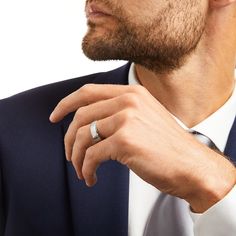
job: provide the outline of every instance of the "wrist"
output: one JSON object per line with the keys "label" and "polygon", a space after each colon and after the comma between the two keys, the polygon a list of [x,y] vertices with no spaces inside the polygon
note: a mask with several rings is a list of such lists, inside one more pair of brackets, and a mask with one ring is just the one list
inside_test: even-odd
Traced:
{"label": "wrist", "polygon": [[207,168],[206,167],[206,171],[201,173],[198,177],[194,183],[194,189],[192,193],[186,199],[189,203],[193,212],[200,213],[204,212],[221,200],[229,193],[236,183],[236,170],[232,163],[222,156],[218,154],[214,153],[218,157],[215,157],[214,163]]}

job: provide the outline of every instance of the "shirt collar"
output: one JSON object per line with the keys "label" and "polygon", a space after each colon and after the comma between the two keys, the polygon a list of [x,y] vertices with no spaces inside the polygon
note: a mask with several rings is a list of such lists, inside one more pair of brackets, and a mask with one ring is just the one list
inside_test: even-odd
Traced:
{"label": "shirt collar", "polygon": [[[235,88],[231,96],[225,103],[225,104],[207,118],[195,126],[191,128],[191,129],[201,133],[205,135],[211,139],[215,144],[220,151],[223,152],[225,148],[229,134],[235,118],[236,114],[236,90]],[[128,78],[129,84],[130,85],[140,84],[138,80],[136,75],[134,63],[132,63],[130,67]],[[176,117],[173,114],[173,116],[179,125],[186,130],[190,130],[187,126]]]}

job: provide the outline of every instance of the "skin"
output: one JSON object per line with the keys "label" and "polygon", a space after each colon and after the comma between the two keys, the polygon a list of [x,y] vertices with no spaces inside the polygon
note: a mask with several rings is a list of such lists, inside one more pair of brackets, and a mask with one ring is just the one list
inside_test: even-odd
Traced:
{"label": "skin", "polygon": [[[196,47],[201,37],[204,30],[207,7],[206,3],[202,4],[197,0],[182,0],[177,2],[173,0],[165,1],[149,1],[147,4],[145,1],[139,2],[130,0],[128,6],[126,1],[110,1],[104,0],[96,1],[88,0],[86,9],[89,16],[88,21],[89,30],[84,39],[82,45],[84,53],[91,59],[97,60],[120,59],[131,61],[159,74],[170,72],[184,64],[188,56]],[[88,9],[95,4],[99,4],[112,16],[101,19],[95,21],[88,13]]]}
{"label": "skin", "polygon": [[[198,20],[205,19],[204,31],[199,30],[199,41],[192,50],[183,50],[179,53],[175,63],[159,57],[155,58],[155,64],[143,59],[136,62],[135,66],[137,75],[141,85],[137,86],[105,85],[86,85],[65,98],[57,105],[50,118],[51,122],[58,122],[70,112],[76,111],[73,121],[70,125],[65,138],[66,159],[72,162],[79,178],[85,180],[88,186],[92,186],[97,182],[96,170],[102,162],[111,159],[119,162],[127,166],[143,179],[163,192],[185,199],[190,205],[194,212],[202,213],[219,201],[232,189],[236,182],[236,169],[223,155],[215,152],[199,142],[179,126],[169,113],[172,113],[190,128],[205,119],[223,105],[231,95],[234,85],[234,70],[236,59],[236,5],[235,0],[203,0],[199,2],[200,8]],[[163,9],[167,1],[159,1],[155,0],[147,1],[122,0],[118,1],[114,0],[115,9],[127,9],[123,18],[137,24],[145,19],[144,23],[151,21],[156,16],[151,9]],[[100,39],[105,38],[105,44],[112,44],[111,36],[119,27],[121,20],[114,17],[106,17],[90,23],[90,27],[84,43],[84,49],[88,56],[96,56],[92,50],[92,44],[98,50]],[[104,139],[97,143],[93,143],[89,129],[90,125],[93,120],[98,120],[97,125],[100,134]],[[181,27],[181,19],[175,20],[175,27]],[[188,43],[194,46],[194,39],[190,37]],[[153,33],[153,37],[160,35],[161,25],[157,34]],[[114,1],[100,1],[104,3]],[[187,44],[179,38],[180,42]],[[169,44],[164,49],[168,50]]]}

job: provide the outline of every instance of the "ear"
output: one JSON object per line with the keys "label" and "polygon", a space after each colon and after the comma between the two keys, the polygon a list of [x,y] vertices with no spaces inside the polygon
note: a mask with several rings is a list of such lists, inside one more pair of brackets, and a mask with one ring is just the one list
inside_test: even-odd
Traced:
{"label": "ear", "polygon": [[209,0],[210,4],[211,7],[215,8],[219,8],[224,7],[236,2],[236,0]]}

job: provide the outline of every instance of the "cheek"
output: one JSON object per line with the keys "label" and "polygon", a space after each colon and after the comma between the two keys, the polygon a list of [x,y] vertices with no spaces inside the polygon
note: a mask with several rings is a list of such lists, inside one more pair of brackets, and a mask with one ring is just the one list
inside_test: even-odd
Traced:
{"label": "cheek", "polygon": [[158,16],[158,15],[162,10],[168,6],[168,1],[164,0],[120,0],[119,4],[123,10],[126,16],[130,21],[131,22],[138,24],[149,23]]}

